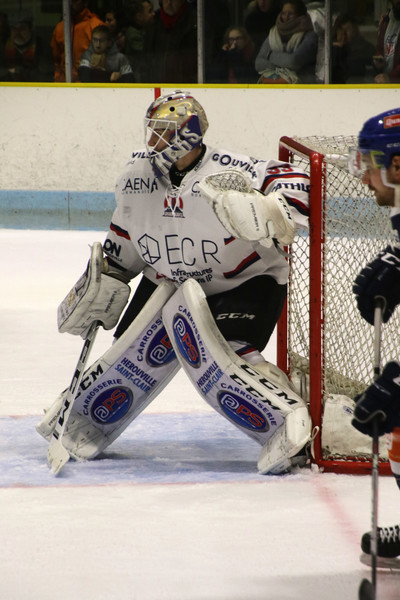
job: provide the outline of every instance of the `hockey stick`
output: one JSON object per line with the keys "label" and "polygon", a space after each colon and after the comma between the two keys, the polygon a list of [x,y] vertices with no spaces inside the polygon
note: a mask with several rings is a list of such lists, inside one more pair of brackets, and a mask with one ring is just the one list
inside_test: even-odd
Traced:
{"label": "hockey stick", "polygon": [[65,464],[67,463],[70,457],[69,453],[62,443],[62,439],[75,398],[81,382],[90,351],[92,347],[100,325],[100,321],[94,321],[90,327],[77,363],[70,386],[66,395],[53,433],[47,453],[47,459],[52,472],[57,475]]}
{"label": "hockey stick", "polygon": [[[367,579],[363,579],[360,585],[359,592],[359,600],[376,600],[377,574],[377,540],[378,534],[377,530],[378,504],[379,453],[378,417],[375,417],[372,423],[373,428],[372,449],[372,484],[371,533],[370,543],[371,559],[371,573],[372,583]],[[380,376],[382,314],[385,302],[384,298],[380,297],[375,297],[374,327],[374,381]]]}

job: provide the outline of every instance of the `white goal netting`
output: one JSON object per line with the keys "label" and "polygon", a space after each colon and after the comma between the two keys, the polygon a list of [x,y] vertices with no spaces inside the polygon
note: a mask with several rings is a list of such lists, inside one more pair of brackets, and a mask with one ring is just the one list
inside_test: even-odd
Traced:
{"label": "white goal netting", "polygon": [[[313,137],[291,139],[283,137],[285,148],[289,149],[291,162],[311,173],[311,185],[313,190],[310,227],[318,227],[322,222],[322,232],[318,240],[311,243],[308,230],[300,232],[290,250],[290,280],[288,294],[287,337],[288,366],[291,370],[309,371],[311,340],[316,328],[320,328],[321,373],[322,377],[319,401],[323,405],[329,394],[342,395],[352,398],[366,387],[373,379],[373,327],[365,322],[359,314],[352,288],[354,280],[360,269],[391,241],[396,239],[391,229],[389,208],[377,206],[373,195],[361,181],[350,174],[347,167],[348,147],[356,145],[356,137]],[[398,336],[400,320],[397,312],[383,329],[381,356],[383,365],[389,360],[398,358]],[[310,292],[310,257],[314,264],[319,264],[321,276],[314,298]],[[322,175],[313,173],[310,155],[311,150],[323,154]],[[304,153],[296,142],[307,148],[310,152]],[[318,191],[322,202],[318,208]],[[316,377],[312,371],[309,378]]]}

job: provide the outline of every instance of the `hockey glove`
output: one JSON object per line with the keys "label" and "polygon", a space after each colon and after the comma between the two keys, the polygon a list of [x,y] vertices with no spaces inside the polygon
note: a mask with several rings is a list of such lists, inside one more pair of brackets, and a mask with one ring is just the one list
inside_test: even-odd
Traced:
{"label": "hockey glove", "polygon": [[88,330],[93,321],[99,320],[106,330],[113,328],[117,323],[121,313],[128,300],[130,292],[129,286],[125,283],[104,273],[105,267],[101,242],[95,242],[91,250],[91,256],[86,270],[63,301],[58,308],[58,328],[61,333],[67,332],[85,338]]}
{"label": "hockey glove", "polygon": [[356,405],[352,421],[352,425],[363,434],[373,436],[373,420],[378,419],[378,431],[380,436],[386,433],[390,433],[396,427],[400,427],[400,363],[393,361],[387,363],[381,375],[364,392],[355,398]]}
{"label": "hockey glove", "polygon": [[355,280],[353,287],[353,291],[356,296],[357,305],[362,317],[373,326],[374,320],[374,316],[375,298],[379,296],[383,297],[385,301],[385,305],[382,317],[385,323],[389,320],[395,308],[400,302],[400,247],[388,246],[379,253],[374,260],[366,265],[360,272]]}
{"label": "hockey glove", "polygon": [[246,176],[239,171],[229,170],[208,176],[199,182],[199,188],[224,228],[234,237],[250,241],[258,241],[267,247],[273,246],[273,238],[284,244],[289,244],[293,242],[296,230],[296,226],[289,207],[285,198],[280,192],[274,191],[266,195],[252,188]]}

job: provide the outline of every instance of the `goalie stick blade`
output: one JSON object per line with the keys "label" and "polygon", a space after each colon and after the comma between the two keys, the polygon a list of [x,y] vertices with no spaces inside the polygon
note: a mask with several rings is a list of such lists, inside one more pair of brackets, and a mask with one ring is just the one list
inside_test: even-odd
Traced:
{"label": "goalie stick blade", "polygon": [[70,457],[69,453],[62,444],[59,439],[52,438],[47,453],[47,458],[49,466],[53,474],[57,475],[65,464],[69,461]]}
{"label": "goalie stick blade", "polygon": [[375,592],[373,584],[367,579],[363,579],[360,585],[359,590],[359,600],[375,600]]}

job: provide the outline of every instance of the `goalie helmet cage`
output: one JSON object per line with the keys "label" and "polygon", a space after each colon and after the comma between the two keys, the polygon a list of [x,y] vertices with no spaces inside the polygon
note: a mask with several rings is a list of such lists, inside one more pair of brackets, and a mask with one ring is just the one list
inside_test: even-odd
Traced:
{"label": "goalie helmet cage", "polygon": [[[369,385],[373,378],[373,328],[360,317],[352,289],[353,281],[362,267],[395,238],[391,229],[389,208],[377,206],[374,196],[360,180],[349,173],[347,166],[348,147],[356,145],[356,138],[351,136],[292,138],[285,136],[279,140],[279,159],[302,168],[310,174],[310,209],[309,230],[300,231],[289,251],[289,279],[287,300],[277,327],[277,364],[292,379],[308,379],[308,393],[310,412],[316,435],[313,444],[313,462],[328,472],[360,474],[372,472],[371,453],[332,451],[324,445],[323,413],[325,400],[330,395],[343,395],[352,399]],[[397,339],[400,326],[398,315],[394,314],[385,327],[381,352],[382,364],[398,357]],[[380,473],[390,474],[389,461],[381,459]]]}

